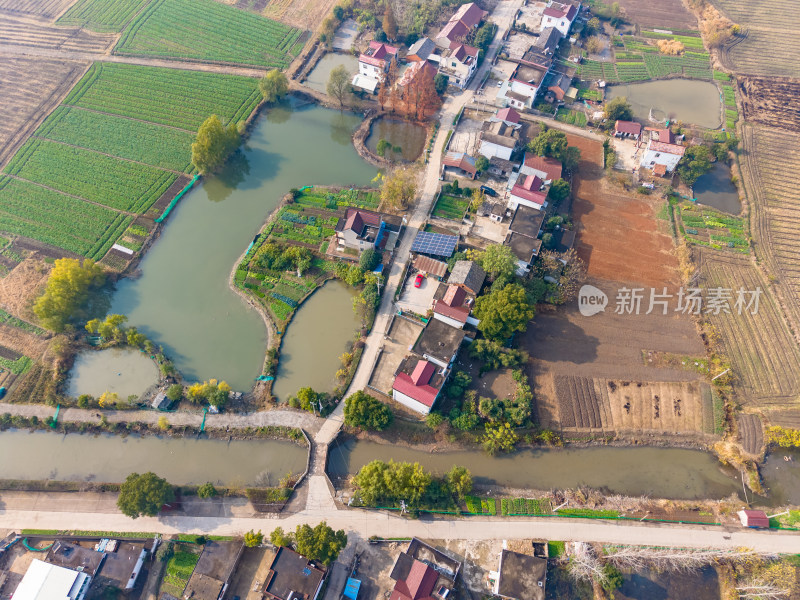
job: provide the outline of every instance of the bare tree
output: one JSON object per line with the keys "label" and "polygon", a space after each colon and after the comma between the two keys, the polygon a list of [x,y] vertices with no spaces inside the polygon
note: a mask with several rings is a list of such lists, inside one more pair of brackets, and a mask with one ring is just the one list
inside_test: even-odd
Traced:
{"label": "bare tree", "polygon": [[639,570],[649,568],[667,571],[688,571],[697,569],[714,562],[719,561],[737,564],[749,561],[775,559],[774,555],[760,554],[752,550],[744,548],[730,550],[714,549],[690,549],[639,547],[628,546],[624,547],[606,547],[605,559],[619,569]]}
{"label": "bare tree", "polygon": [[590,582],[596,581],[601,584],[607,580],[607,575],[603,567],[604,566],[590,545],[584,542],[576,542],[573,546],[573,550],[570,556],[568,566],[568,571],[574,579]]}

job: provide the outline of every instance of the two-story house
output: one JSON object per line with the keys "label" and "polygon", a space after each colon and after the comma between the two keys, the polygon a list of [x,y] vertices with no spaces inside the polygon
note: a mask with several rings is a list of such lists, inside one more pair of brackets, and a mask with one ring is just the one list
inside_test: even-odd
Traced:
{"label": "two-story house", "polygon": [[473,75],[477,67],[478,57],[478,49],[464,44],[458,43],[452,47],[441,59],[439,63],[439,73],[448,77],[448,84],[463,89],[467,86]]}
{"label": "two-story house", "polygon": [[563,36],[567,36],[571,27],[577,16],[579,7],[573,5],[556,2],[551,1],[543,12],[540,30],[543,31],[548,27],[552,27],[558,30]]}
{"label": "two-story house", "polygon": [[473,2],[461,6],[435,38],[436,45],[442,48],[449,49],[455,45],[464,42],[471,31],[477,28],[482,20],[488,15],[488,12],[481,9],[478,5]]}
{"label": "two-story house", "polygon": [[528,175],[520,185],[519,181],[512,187],[508,201],[508,208],[513,211],[520,205],[527,206],[538,210],[542,210],[548,205],[546,200],[547,194],[542,189],[544,184],[543,180],[534,175]]}
{"label": "two-story house", "polygon": [[352,81],[352,85],[369,92],[374,93],[388,70],[391,62],[397,59],[398,48],[376,41],[371,41],[368,50],[359,56],[359,70],[354,77]]}
{"label": "two-story house", "polygon": [[384,249],[389,238],[395,238],[400,229],[400,224],[397,218],[382,215],[371,211],[348,207],[343,218],[339,218],[335,230],[335,239],[339,247],[352,249],[360,252],[368,248]]}

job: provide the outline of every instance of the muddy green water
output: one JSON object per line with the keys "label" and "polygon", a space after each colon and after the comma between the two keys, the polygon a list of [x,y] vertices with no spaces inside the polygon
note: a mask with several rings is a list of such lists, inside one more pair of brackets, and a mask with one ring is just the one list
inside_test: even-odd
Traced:
{"label": "muddy green water", "polygon": [[75,397],[86,394],[98,397],[107,391],[118,394],[120,399],[125,400],[131,395],[139,396],[159,381],[159,370],[154,361],[144,353],[126,348],[112,348],[107,350],[81,352],[76,358],[70,373],[67,394]]}
{"label": "muddy green water", "polygon": [[309,386],[317,392],[332,392],[335,386],[334,375],[341,365],[339,356],[347,350],[347,341],[352,340],[360,322],[352,307],[355,291],[340,281],[334,280],[327,283],[304,302],[291,321],[281,344],[279,363],[273,390],[274,395],[281,401],[285,401],[302,387]]}
{"label": "muddy green water", "polygon": [[[778,449],[769,454],[760,470],[764,485],[768,490],[769,496],[766,500],[758,499],[757,504],[765,503],[770,506],[800,505],[800,451],[793,451]],[[791,461],[786,461],[783,457],[789,457]]]}
{"label": "muddy green water", "polygon": [[183,198],[170,216],[162,233],[140,264],[141,277],[121,281],[113,298],[111,312],[129,315],[129,323],[163,346],[188,381],[215,378],[227,381],[236,390],[250,390],[263,365],[267,339],[266,328],[260,316],[229,288],[229,275],[236,262],[282,196],[291,188],[311,184],[368,184],[376,171],[358,156],[351,143],[351,134],[361,121],[358,116],[309,105],[301,108],[291,101],[270,110],[258,120],[243,152],[234,158],[223,173],[206,181]]}
{"label": "muddy green water", "polygon": [[122,482],[130,473],[152,471],[176,485],[202,484],[207,481],[222,485],[274,485],[288,472],[301,473],[305,470],[307,450],[297,444],[275,440],[253,441],[229,441],[206,439],[70,434],[65,435],[48,432],[12,431],[0,432],[0,453],[5,457],[14,456],[14,460],[4,460],[0,466],[0,478],[15,479],[78,481],[91,481],[111,483]]}
{"label": "muddy green water", "polygon": [[719,600],[720,592],[718,576],[714,568],[709,565],[696,571],[685,572],[659,572],[646,570],[629,574],[625,572],[622,586],[613,593],[616,600]]}
{"label": "muddy green water", "polygon": [[358,70],[358,57],[347,54],[328,53],[320,60],[305,80],[304,84],[315,90],[325,93],[330,73],[334,68],[341,65],[345,67],[350,76],[351,81],[353,76]]}
{"label": "muddy green water", "polygon": [[423,151],[427,135],[427,128],[411,122],[399,119],[380,118],[372,124],[370,134],[366,140],[366,145],[372,152],[376,152],[377,146],[380,139],[385,139],[394,147],[399,147],[400,151],[396,153],[393,149],[385,151],[385,157],[391,160],[397,161],[401,160],[411,162],[417,159]]}
{"label": "muddy green water", "polygon": [[701,203],[730,214],[737,215],[741,212],[741,203],[736,185],[731,182],[731,169],[723,163],[717,162],[709,172],[698,178],[693,188],[695,198]]}
{"label": "muddy green water", "polygon": [[719,89],[713,84],[706,81],[679,79],[671,79],[640,83],[609,86],[607,95],[609,99],[624,95],[630,103],[636,118],[646,122],[652,108],[654,117],[661,120],[666,118],[685,122],[712,129],[718,128],[721,124],[721,106]]}
{"label": "muddy green water", "polygon": [[479,452],[450,452],[433,454],[404,447],[349,440],[331,448],[328,469],[333,477],[342,477],[356,473],[363,465],[373,460],[414,461],[437,473],[444,473],[456,464],[469,467],[477,484],[541,490],[572,488],[583,486],[606,490],[610,493],[634,496],[647,495],[657,498],[683,499],[722,498],[741,491],[741,483],[725,473],[716,459],[709,453],[685,449],[645,447],[618,448],[608,447],[546,450],[526,450],[507,455],[491,457]]}

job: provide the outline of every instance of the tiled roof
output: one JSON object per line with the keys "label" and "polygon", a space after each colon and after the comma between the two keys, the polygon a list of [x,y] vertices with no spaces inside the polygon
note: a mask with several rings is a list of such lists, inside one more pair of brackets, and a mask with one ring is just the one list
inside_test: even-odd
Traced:
{"label": "tiled roof", "polygon": [[457,41],[466,36],[470,29],[462,22],[457,20],[448,22],[440,32],[436,38],[445,38],[452,42]]}
{"label": "tiled roof", "polygon": [[448,282],[450,284],[463,285],[476,294],[483,285],[486,275],[485,271],[478,264],[473,261],[457,261],[454,266]]}
{"label": "tiled roof", "polygon": [[638,135],[641,134],[642,128],[641,124],[631,121],[627,121],[617,120],[615,124],[615,131],[626,134]]}
{"label": "tiled roof", "polygon": [[555,159],[547,157],[541,157],[532,153],[525,153],[524,165],[529,168],[546,174],[545,180],[554,180],[560,178],[562,173],[562,166],[561,162]]}
{"label": "tiled roof", "polygon": [[447,290],[443,299],[443,302],[450,307],[455,307],[462,306],[466,297],[466,292],[461,288],[456,285],[450,285]]}
{"label": "tiled roof", "polygon": [[456,167],[473,174],[477,172],[475,165],[475,159],[463,153],[455,152],[448,152],[442,162],[444,166]]}
{"label": "tiled roof", "polygon": [[447,264],[424,255],[420,255],[414,260],[413,267],[419,271],[424,272],[437,277],[443,277],[447,271]]}
{"label": "tiled roof", "polygon": [[[393,389],[414,399],[426,406],[432,407],[438,394],[438,390],[427,383],[430,379],[430,376],[424,383],[419,385],[415,384],[411,376],[406,373],[400,372],[395,378],[393,385]],[[420,362],[429,365],[435,370],[431,362],[421,360]],[[419,363],[414,371],[419,367]]]}
{"label": "tiled roof", "polygon": [[540,205],[544,205],[546,197],[545,193],[539,190],[542,184],[542,180],[533,175],[527,175],[525,182],[521,185],[517,184],[512,188],[511,193],[512,196],[516,196]]}
{"label": "tiled roof", "polygon": [[685,154],[686,147],[668,143],[662,142],[650,141],[648,149],[657,152],[661,152],[681,156]]}
{"label": "tiled roof", "polygon": [[496,116],[503,121],[516,124],[519,123],[520,117],[519,113],[515,109],[508,107],[498,111]]}
{"label": "tiled roof", "polygon": [[462,5],[450,20],[453,21],[460,21],[469,27],[476,27],[480,22],[489,12],[480,9],[474,2],[468,4]]}
{"label": "tiled roof", "polygon": [[397,581],[392,596],[394,598],[395,594],[399,594],[399,598],[406,600],[420,600],[431,597],[439,574],[430,566],[418,560],[415,560],[406,579],[402,581]]}

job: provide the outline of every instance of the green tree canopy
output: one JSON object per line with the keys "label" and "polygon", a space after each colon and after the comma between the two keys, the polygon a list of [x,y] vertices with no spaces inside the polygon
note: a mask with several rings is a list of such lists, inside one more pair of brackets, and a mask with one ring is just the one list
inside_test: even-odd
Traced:
{"label": "green tree canopy", "polygon": [[393,414],[390,408],[383,403],[360,390],[349,396],[345,401],[344,412],[344,423],[350,426],[368,430],[383,430],[391,425],[393,418]]}
{"label": "green tree canopy", "polygon": [[174,402],[180,400],[183,396],[183,386],[180,384],[171,384],[167,390],[166,396],[170,401]]}
{"label": "green tree canopy", "polygon": [[475,302],[475,315],[480,321],[477,327],[487,338],[499,341],[507,340],[516,331],[525,331],[527,324],[535,315],[535,308],[529,302],[524,288],[518,284],[510,284],[501,289],[480,297]]}
{"label": "green tree canopy", "polygon": [[564,179],[558,179],[553,181],[548,192],[548,198],[557,206],[562,201],[568,197],[570,192],[570,186]]}
{"label": "green tree canopy", "polygon": [[199,497],[204,499],[213,497],[217,495],[217,490],[211,482],[207,482],[199,487],[197,491]]}
{"label": "green tree canopy", "polygon": [[264,77],[259,81],[259,85],[262,95],[266,102],[273,103],[280,99],[288,93],[289,85],[286,75],[278,69],[272,69],[266,73]]}
{"label": "green tree canopy", "polygon": [[192,162],[201,174],[211,173],[222,167],[229,155],[239,147],[241,140],[239,130],[235,124],[231,123],[226,127],[215,114],[206,119],[199,129],[195,141],[191,146],[192,154]]}
{"label": "green tree canopy", "polygon": [[442,95],[446,92],[449,82],[448,76],[441,73],[438,73],[434,78],[434,83],[437,94]]}
{"label": "green tree canopy", "polygon": [[417,505],[427,490],[431,482],[431,477],[419,463],[397,462],[391,461],[387,463],[379,460],[375,460],[362,467],[353,479],[354,483],[359,490],[360,498],[368,505],[375,505],[379,502],[391,502],[398,503],[402,500],[411,506]]}
{"label": "green tree canopy", "polygon": [[580,161],[581,155],[580,149],[575,146],[568,146],[560,160],[561,160],[565,169],[571,172],[575,172]]}
{"label": "green tree canopy", "polygon": [[483,269],[494,278],[513,276],[517,268],[517,259],[510,247],[500,244],[490,244],[480,256],[480,262]]}
{"label": "green tree canopy", "polygon": [[312,528],[307,524],[299,525],[296,529],[294,537],[295,549],[299,554],[328,566],[337,559],[340,552],[347,544],[347,536],[343,530],[336,531],[330,527],[324,521]]}
{"label": "green tree canopy", "polygon": [[338,65],[331,70],[326,88],[327,93],[339,101],[340,107],[344,106],[345,99],[349,90],[350,80],[350,76],[344,65]]}
{"label": "green tree canopy", "polygon": [[172,486],[165,480],[150,472],[142,474],[134,473],[129,475],[121,486],[117,502],[117,506],[123,514],[134,519],[142,515],[147,516],[153,516],[157,515],[162,506],[174,498],[174,492]]}
{"label": "green tree canopy", "polygon": [[475,162],[475,166],[478,171],[483,173],[487,171],[490,165],[489,161],[484,155],[479,155]]}
{"label": "green tree canopy", "polygon": [[89,259],[84,260],[82,264],[78,259],[63,258],[55,261],[44,292],[36,301],[33,308],[34,312],[44,326],[58,333],[64,330],[67,324],[85,319],[91,308],[92,293],[100,288],[105,282],[105,275],[102,268]]}
{"label": "green tree canopy", "polygon": [[410,170],[404,168],[402,169],[396,169],[388,176],[384,179],[381,190],[381,202],[386,207],[397,210],[404,210],[414,198],[416,196],[417,188],[415,176]]}
{"label": "green tree canopy", "polygon": [[374,248],[368,248],[363,250],[359,259],[359,265],[363,271],[371,271],[376,268],[376,267],[380,261],[380,256]]}
{"label": "green tree canopy", "polygon": [[270,542],[275,546],[282,547],[291,547],[293,542],[293,537],[291,532],[285,533],[282,527],[278,527],[270,533]]}
{"label": "green tree canopy", "polygon": [[633,117],[633,112],[631,106],[628,102],[626,97],[621,96],[612,99],[604,106],[604,115],[612,126],[617,120],[630,121]]}
{"label": "green tree canopy", "polygon": [[460,500],[471,492],[473,488],[473,482],[471,474],[469,470],[462,466],[453,466],[446,476],[446,480],[451,490]]}
{"label": "green tree canopy", "polygon": [[568,146],[568,142],[565,133],[554,129],[548,129],[540,132],[528,145],[528,150],[540,156],[555,158],[561,161]]}
{"label": "green tree canopy", "polygon": [[687,148],[683,157],[678,164],[677,169],[682,181],[691,187],[701,175],[706,173],[713,167],[710,158],[711,154],[708,147],[701,145],[695,145]]}
{"label": "green tree canopy", "polygon": [[252,529],[244,534],[244,543],[246,547],[250,548],[254,548],[260,546],[263,541],[263,535],[261,531],[256,532]]}

